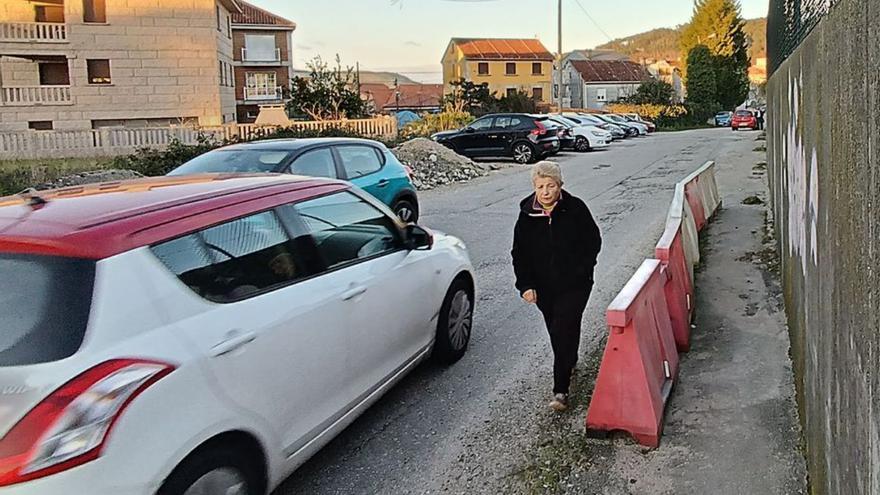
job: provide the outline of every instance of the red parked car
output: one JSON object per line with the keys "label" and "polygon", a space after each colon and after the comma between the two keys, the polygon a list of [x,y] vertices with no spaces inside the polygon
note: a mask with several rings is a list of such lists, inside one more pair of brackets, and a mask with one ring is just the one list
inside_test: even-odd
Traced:
{"label": "red parked car", "polygon": [[752,130],[757,130],[758,128],[757,118],[754,112],[750,110],[737,110],[734,115],[731,121],[731,127],[733,131],[744,128],[748,128]]}

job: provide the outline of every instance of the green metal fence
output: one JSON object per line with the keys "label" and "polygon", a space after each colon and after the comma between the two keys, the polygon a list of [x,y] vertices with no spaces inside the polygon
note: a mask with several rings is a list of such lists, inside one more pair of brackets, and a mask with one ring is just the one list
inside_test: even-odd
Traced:
{"label": "green metal fence", "polygon": [[772,74],[784,60],[788,58],[813,29],[830,11],[839,0],[770,0],[767,31],[768,71]]}

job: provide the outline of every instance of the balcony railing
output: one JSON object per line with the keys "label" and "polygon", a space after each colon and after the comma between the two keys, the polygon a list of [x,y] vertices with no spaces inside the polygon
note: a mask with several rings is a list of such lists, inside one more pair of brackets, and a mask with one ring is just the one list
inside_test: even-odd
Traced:
{"label": "balcony railing", "polygon": [[273,50],[267,50],[263,49],[259,50],[249,50],[246,48],[242,48],[242,61],[247,62],[258,62],[260,63],[281,62],[281,52],[280,48],[276,48]]}
{"label": "balcony railing", "polygon": [[62,23],[28,22],[4,22],[0,24],[0,42],[28,42],[51,43],[68,43],[67,30],[66,24]]}
{"label": "balcony railing", "polygon": [[282,88],[280,87],[244,87],[244,96],[246,101],[275,101],[282,100],[283,94]]}
{"label": "balcony railing", "polygon": [[18,87],[8,87],[0,88],[0,105],[7,106],[28,106],[51,105],[68,105],[73,104],[69,85],[62,86],[40,86]]}

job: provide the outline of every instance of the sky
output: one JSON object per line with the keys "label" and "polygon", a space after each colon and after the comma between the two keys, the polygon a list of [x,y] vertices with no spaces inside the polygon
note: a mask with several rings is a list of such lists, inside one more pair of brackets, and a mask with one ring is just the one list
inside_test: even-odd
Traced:
{"label": "sky", "polygon": [[[400,72],[419,82],[438,83],[442,80],[440,60],[451,37],[481,37],[538,38],[554,53],[557,45],[557,2],[552,0],[247,0],[251,3],[298,23],[294,35],[294,66],[304,68],[307,61],[318,55],[329,61],[339,55],[344,65],[360,64],[361,69]],[[662,27],[673,27],[687,22],[692,14],[694,0],[563,0],[563,51],[595,47],[610,40]],[[768,0],[740,0],[745,19],[767,16]]]}

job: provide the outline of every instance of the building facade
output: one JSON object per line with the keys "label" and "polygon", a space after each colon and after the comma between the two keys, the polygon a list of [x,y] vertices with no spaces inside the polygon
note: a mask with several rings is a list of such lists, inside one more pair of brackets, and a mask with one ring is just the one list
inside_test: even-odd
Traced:
{"label": "building facade", "polygon": [[181,124],[218,125],[237,120],[233,57],[232,15],[242,12],[237,0],[3,0],[0,4],[0,130],[47,129],[83,129],[113,127],[143,127]]}
{"label": "building facade", "polygon": [[293,76],[292,51],[292,35],[296,27],[295,23],[254,6],[246,2],[239,1],[242,12],[232,14],[234,74],[237,121],[241,123],[253,123],[259,113],[259,105],[285,103]]}
{"label": "building facade", "polygon": [[647,65],[647,69],[652,76],[669,84],[673,88],[674,92],[675,103],[682,103],[685,95],[683,81],[681,75],[681,70],[674,64],[666,60],[658,60]]}
{"label": "building facade", "polygon": [[563,72],[563,107],[597,110],[603,110],[605,105],[634,94],[645,80],[652,77],[646,68],[639,64],[629,61],[593,61],[571,60],[564,65]]}
{"label": "building facade", "polygon": [[490,91],[502,96],[518,91],[527,93],[539,102],[547,104],[552,102],[552,78],[554,57],[538,39],[490,39],[452,38],[442,58],[444,85],[444,93],[449,94],[453,89],[452,82],[464,79],[478,84],[487,83]]}

